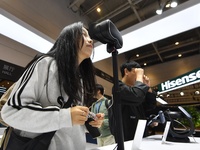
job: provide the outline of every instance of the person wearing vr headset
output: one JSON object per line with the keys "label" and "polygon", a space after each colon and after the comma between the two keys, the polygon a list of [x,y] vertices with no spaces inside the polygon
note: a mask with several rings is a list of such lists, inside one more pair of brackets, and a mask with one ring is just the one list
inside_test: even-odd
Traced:
{"label": "person wearing vr headset", "polygon": [[[131,62],[126,62],[120,66],[120,68],[122,79],[119,83],[119,89],[122,114],[122,120],[124,137],[124,141],[133,140],[137,125],[139,119],[147,119],[147,117],[156,106],[156,95],[152,90],[150,86],[150,81],[148,77],[144,74],[144,71],[138,63],[134,61],[129,61]],[[148,135],[148,132],[146,128],[144,135],[144,137]],[[156,123],[153,125],[152,123],[153,127]]]}
{"label": "person wearing vr headset", "polygon": [[[35,58],[25,70],[23,74],[16,83],[7,102],[3,107],[1,113],[3,120],[10,126],[12,126],[17,135],[28,138],[34,138],[44,133],[55,131],[54,135],[47,150],[62,150],[66,149],[73,150],[81,150],[86,149],[85,124],[88,119],[89,111],[89,107],[92,99],[95,95],[96,90],[95,87],[96,81],[94,73],[94,68],[90,57],[91,57],[93,49],[93,42],[82,22],[77,22],[64,27],[50,51]],[[100,127],[104,119],[104,113],[99,113],[94,115],[97,119],[88,123],[93,127]]]}

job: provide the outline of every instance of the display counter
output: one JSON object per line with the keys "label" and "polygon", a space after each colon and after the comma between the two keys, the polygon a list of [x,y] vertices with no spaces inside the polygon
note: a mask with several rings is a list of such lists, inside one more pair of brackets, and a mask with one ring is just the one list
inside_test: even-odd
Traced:
{"label": "display counter", "polygon": [[[198,150],[200,147],[200,138],[198,137],[190,137],[190,143],[186,143],[170,142],[166,141],[165,143],[162,143],[162,135],[154,135],[143,139],[141,143],[140,150]],[[112,145],[101,147],[89,149],[92,150],[117,150],[116,145],[117,144],[114,144]],[[124,149],[127,150],[131,150],[133,142],[134,141],[126,141],[128,142],[124,142]]]}

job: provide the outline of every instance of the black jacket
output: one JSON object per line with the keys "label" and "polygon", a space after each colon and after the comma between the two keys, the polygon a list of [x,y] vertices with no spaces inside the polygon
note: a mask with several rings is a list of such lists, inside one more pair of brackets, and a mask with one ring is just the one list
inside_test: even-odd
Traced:
{"label": "black jacket", "polygon": [[[135,132],[137,125],[138,119],[147,119],[147,117],[151,114],[151,110],[153,110],[156,106],[156,96],[154,93],[150,93],[148,92],[149,88],[147,85],[141,82],[137,81],[133,87],[130,87],[124,84],[123,82],[119,81],[120,100],[122,108],[121,107],[122,113],[122,120],[124,136],[124,141],[133,140]],[[147,131],[146,129],[144,136],[146,136],[148,135]]]}

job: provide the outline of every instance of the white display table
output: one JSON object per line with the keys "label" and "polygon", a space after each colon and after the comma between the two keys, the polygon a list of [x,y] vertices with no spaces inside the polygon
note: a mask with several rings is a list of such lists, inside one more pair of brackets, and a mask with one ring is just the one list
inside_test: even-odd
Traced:
{"label": "white display table", "polygon": [[[190,141],[191,141],[190,143],[186,143],[170,142],[166,141],[166,143],[162,144],[162,135],[153,135],[155,136],[150,136],[146,138],[143,139],[140,148],[140,150],[199,150],[200,148],[200,138],[194,137],[194,140],[191,136]],[[101,147],[90,149],[91,150],[113,150],[116,146],[116,144],[111,145],[102,147]],[[124,146],[125,150],[131,150],[132,145],[133,141],[126,141],[128,142],[124,142]],[[115,150],[117,150],[116,148]]]}

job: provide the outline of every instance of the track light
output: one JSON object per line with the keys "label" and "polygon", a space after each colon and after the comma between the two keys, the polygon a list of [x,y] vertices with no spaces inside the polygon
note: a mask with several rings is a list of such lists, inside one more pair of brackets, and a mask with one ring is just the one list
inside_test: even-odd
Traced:
{"label": "track light", "polygon": [[156,13],[159,15],[162,14],[162,9],[158,9],[157,11],[156,9]]}
{"label": "track light", "polygon": [[181,96],[184,96],[184,92],[182,90],[180,93]]}
{"label": "track light", "polygon": [[163,11],[164,8],[166,7],[167,8],[171,7],[172,8],[176,7],[178,4],[176,0],[170,0],[162,3],[160,2],[162,1],[158,0],[158,3],[160,8],[156,10],[156,13],[159,15],[161,15]]}
{"label": "track light", "polygon": [[170,4],[171,7],[173,8],[177,6],[178,5],[177,1],[173,0],[172,0]]}
{"label": "track light", "polygon": [[156,10],[156,13],[159,15],[161,15],[163,10],[163,2],[162,4],[160,0],[158,0],[159,9]]}
{"label": "track light", "polygon": [[197,89],[195,92],[195,95],[199,95],[200,93]]}

